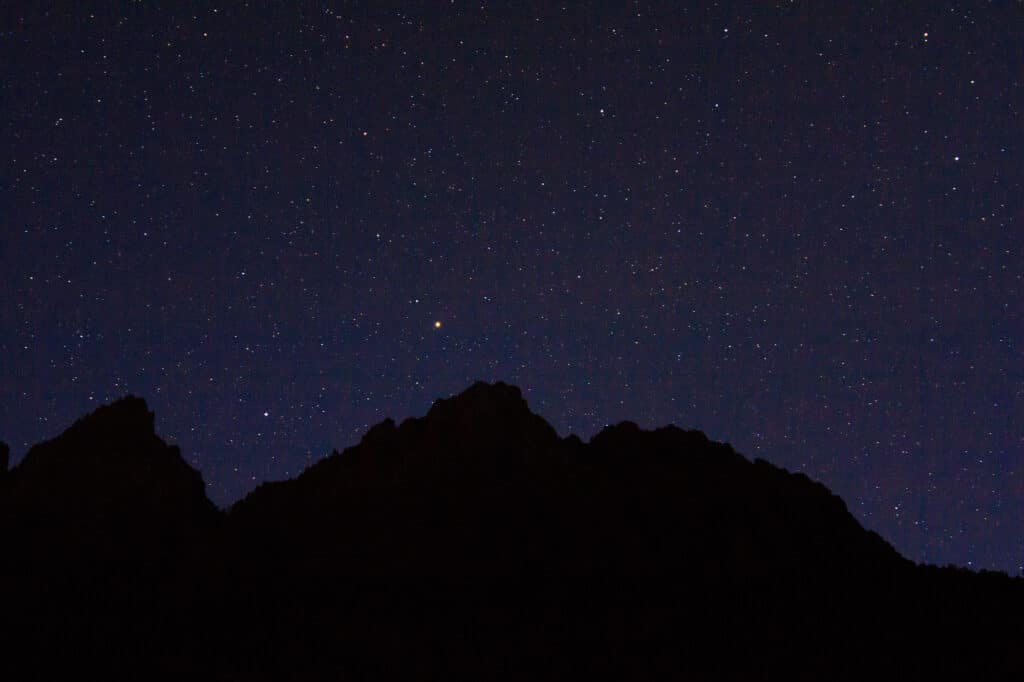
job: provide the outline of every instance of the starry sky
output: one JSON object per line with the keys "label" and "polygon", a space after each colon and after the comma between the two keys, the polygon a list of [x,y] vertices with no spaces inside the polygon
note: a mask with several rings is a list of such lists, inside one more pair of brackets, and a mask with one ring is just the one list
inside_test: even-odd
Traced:
{"label": "starry sky", "polygon": [[144,397],[157,414],[157,431],[203,473],[212,500],[226,506],[264,480],[293,476],[332,449],[348,447],[381,418],[415,416],[478,379],[513,382],[559,433],[590,437],[606,424],[629,418],[648,428],[673,422],[822,481],[844,498],[857,518],[914,560],[1020,572],[1024,566],[1023,167],[1024,50],[1022,2],[461,2],[14,2],[0,8],[0,141],[0,435],[15,457],[105,401],[130,393]]}

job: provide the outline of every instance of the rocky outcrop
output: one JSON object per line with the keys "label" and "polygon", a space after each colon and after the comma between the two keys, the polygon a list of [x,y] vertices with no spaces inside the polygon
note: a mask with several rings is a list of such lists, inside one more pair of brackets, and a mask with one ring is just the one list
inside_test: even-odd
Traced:
{"label": "rocky outcrop", "polygon": [[154,432],[154,416],[142,399],[129,397],[103,407],[81,419],[56,438],[32,447],[19,465],[10,471],[0,506],[15,535],[38,560],[50,555],[69,555],[81,562],[91,558],[137,555],[144,552],[166,553],[191,542],[191,536],[211,524],[219,513],[205,495],[205,487],[200,474],[183,460],[178,448],[165,444]]}

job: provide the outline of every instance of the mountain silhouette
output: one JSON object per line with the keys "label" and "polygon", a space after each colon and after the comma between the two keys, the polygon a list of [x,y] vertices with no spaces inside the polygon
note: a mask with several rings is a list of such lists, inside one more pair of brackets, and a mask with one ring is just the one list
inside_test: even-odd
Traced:
{"label": "mountain silhouette", "polygon": [[18,465],[7,471],[5,446],[0,452],[0,525],[4,595],[0,673],[7,679],[53,679],[75,674],[121,679],[562,679],[860,679],[884,670],[905,679],[1018,679],[1024,668],[1020,654],[1022,581],[997,574],[915,565],[857,522],[837,496],[809,478],[742,455],[698,432],[669,426],[648,432],[627,421],[606,428],[586,443],[574,436],[563,438],[529,408],[517,387],[476,383],[455,397],[436,401],[424,417],[374,425],[358,444],[315,463],[295,479],[264,484],[224,512],[209,503],[199,474],[154,433],[154,416],[140,398],[124,398],[78,421],[60,436],[32,448]]}
{"label": "mountain silhouette", "polygon": [[150,551],[164,553],[191,542],[197,528],[215,521],[218,512],[206,496],[202,477],[181,458],[180,452],[155,436],[153,414],[142,399],[129,397],[103,407],[73,425],[56,439],[34,446],[5,479],[0,509],[8,531],[32,546],[32,555],[64,553],[99,558]]}
{"label": "mountain silhouette", "polygon": [[629,422],[606,428],[585,445],[573,436],[562,440],[544,420],[530,412],[518,389],[499,383],[492,386],[479,382],[455,398],[438,401],[422,419],[408,419],[399,426],[388,420],[370,430],[359,445],[323,459],[293,481],[265,484],[229,510],[228,523],[239,535],[258,538],[255,550],[293,560],[316,554],[316,564],[332,573],[435,575],[612,574],[671,575],[696,569],[717,574],[760,563],[762,572],[875,571],[904,563],[894,550],[876,535],[863,531],[842,502],[824,487],[760,461],[751,463],[728,447],[710,442],[703,434],[670,427],[647,433]]}

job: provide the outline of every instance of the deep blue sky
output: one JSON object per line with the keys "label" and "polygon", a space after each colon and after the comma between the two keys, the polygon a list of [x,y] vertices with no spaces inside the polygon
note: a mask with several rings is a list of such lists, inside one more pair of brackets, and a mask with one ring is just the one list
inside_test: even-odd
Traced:
{"label": "deep blue sky", "polygon": [[501,379],[521,386],[533,409],[562,432],[589,437],[605,424],[628,418],[648,427],[673,422],[820,480],[843,496],[856,516],[912,559],[1020,571],[1024,561],[1024,388],[1022,275],[1024,8],[1020,2],[489,3],[31,2],[16,0],[0,9],[2,163],[0,179],[0,433],[17,457],[102,402],[130,392],[145,397],[157,414],[157,430],[201,470],[215,502],[228,504],[263,480],[290,476],[386,416],[409,417],[477,379]]}

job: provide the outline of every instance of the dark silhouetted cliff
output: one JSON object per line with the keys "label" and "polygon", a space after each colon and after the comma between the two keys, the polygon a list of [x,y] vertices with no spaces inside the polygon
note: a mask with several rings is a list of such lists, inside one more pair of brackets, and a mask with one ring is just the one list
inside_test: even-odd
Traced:
{"label": "dark silhouetted cliff", "polygon": [[196,531],[215,522],[219,513],[206,496],[202,477],[182,459],[177,448],[168,446],[154,434],[154,416],[140,398],[129,397],[99,409],[74,424],[56,439],[34,446],[6,478],[0,509],[7,530],[37,560],[66,560],[76,557],[100,560],[137,556],[141,553],[169,554],[192,542]]}
{"label": "dark silhouetted cliff", "polygon": [[111,678],[214,679],[563,679],[860,679],[884,671],[903,678],[1015,679],[1023,671],[1020,656],[1022,585],[1004,575],[915,566],[852,518],[841,499],[808,478],[743,456],[700,433],[669,427],[647,432],[628,422],[608,427],[588,442],[558,436],[511,385],[477,383],[458,396],[436,402],[425,417],[375,425],[358,445],[319,461],[294,480],[264,484],[225,513],[208,503],[199,475],[153,433],[153,416],[140,399],[128,398],[94,412],[54,440],[37,446],[0,481],[0,530],[3,534],[4,640],[10,645],[0,664],[19,679],[101,674]]}

